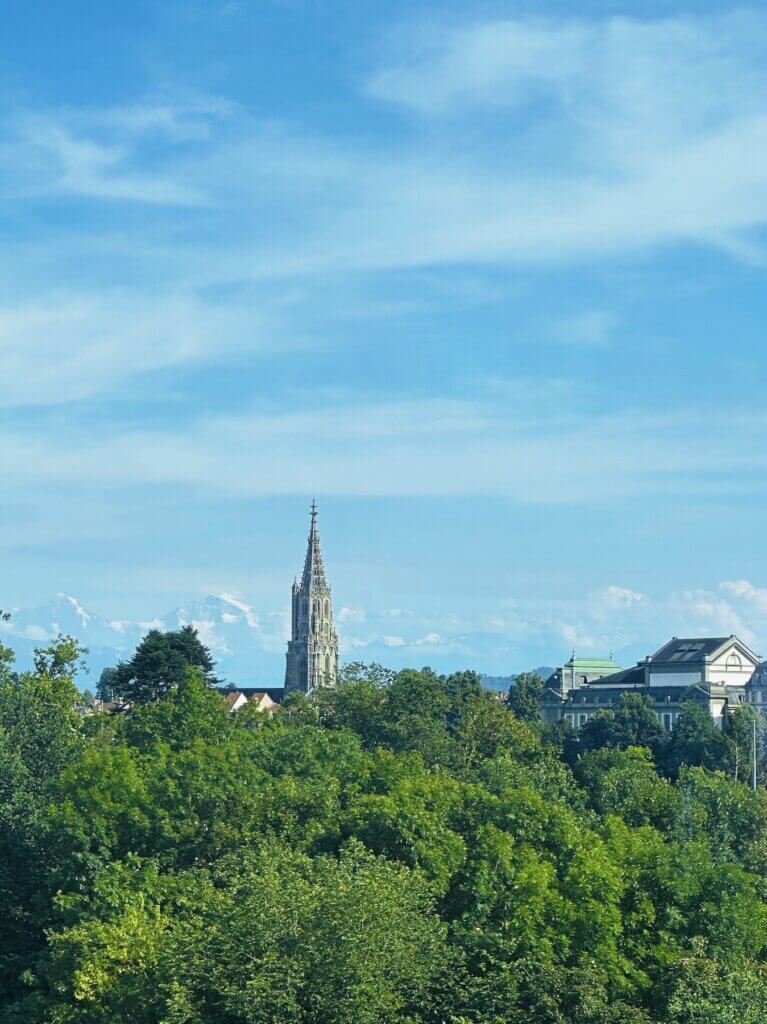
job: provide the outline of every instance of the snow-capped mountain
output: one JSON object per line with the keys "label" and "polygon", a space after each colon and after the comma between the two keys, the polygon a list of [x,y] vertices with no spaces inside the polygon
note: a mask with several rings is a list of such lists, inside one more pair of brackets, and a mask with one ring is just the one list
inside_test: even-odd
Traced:
{"label": "snow-capped mountain", "polygon": [[83,686],[94,686],[103,668],[129,658],[144,634],[150,629],[172,630],[188,624],[196,628],[201,639],[212,652],[218,676],[242,685],[281,685],[285,641],[282,615],[269,616],[266,625],[251,607],[230,594],[211,595],[183,606],[158,619],[145,622],[109,620],[86,608],[73,596],[59,594],[47,604],[34,608],[13,610],[10,623],[0,623],[0,639],[15,650],[18,667],[23,670],[31,666],[34,649],[60,634],[74,636],[90,651],[86,659],[90,672],[88,678],[80,681]]}
{"label": "snow-capped mountain", "polygon": [[165,630],[176,629],[185,624],[194,626],[201,640],[210,650],[216,663],[216,670],[219,675],[245,686],[249,682],[278,686],[282,684],[286,636],[281,615],[271,615],[265,625],[253,608],[232,595],[225,594],[211,595],[177,609],[153,625]]}
{"label": "snow-capped mountain", "polygon": [[[84,608],[76,598],[60,593],[47,604],[36,608],[13,610],[9,630],[13,635],[39,643],[59,634],[75,636],[87,645],[121,647],[120,638],[127,632],[117,628],[123,624],[111,623],[94,612]],[[136,625],[130,636],[126,636],[126,642],[129,646],[135,637],[141,635],[140,627]]]}
{"label": "snow-capped mountain", "polygon": [[[108,619],[86,607],[72,595],[60,594],[43,606],[27,609],[11,609],[11,622],[0,622],[0,640],[15,651],[17,667],[22,670],[32,667],[34,649],[59,634],[75,636],[89,651],[86,660],[90,674],[79,678],[81,688],[94,688],[103,669],[129,659],[144,634],[150,629],[175,630],[186,624],[193,625],[214,659],[216,673],[221,679],[238,686],[282,686],[289,621],[289,609],[263,614],[228,592],[196,599],[158,618],[148,621]],[[488,665],[502,668],[520,658],[511,640],[502,632],[437,633],[423,624],[412,623],[395,631],[388,615],[354,614],[354,609],[341,608],[338,613],[343,660],[377,661],[392,668],[429,665],[439,672]],[[542,664],[550,653],[543,642],[538,646],[527,646],[525,653],[528,664]]]}

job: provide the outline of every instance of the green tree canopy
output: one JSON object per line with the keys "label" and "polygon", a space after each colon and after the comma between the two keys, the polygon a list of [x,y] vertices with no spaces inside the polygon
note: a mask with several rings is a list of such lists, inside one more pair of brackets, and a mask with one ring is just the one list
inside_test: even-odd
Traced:
{"label": "green tree canopy", "polygon": [[700,766],[712,769],[729,769],[732,765],[732,750],[723,731],[716,726],[707,706],[692,702],[687,702],[682,705],[663,759],[664,766],[670,775],[676,776],[684,765],[693,766]]}
{"label": "green tree canopy", "polygon": [[214,685],[217,681],[214,672],[214,665],[209,650],[200,641],[196,631],[192,626],[185,626],[176,631],[165,632],[150,630],[140,643],[132,659],[119,665],[112,680],[112,689],[126,702],[133,705],[140,705],[163,697],[179,686],[190,668],[198,669],[207,684]]}
{"label": "green tree canopy", "polygon": [[105,702],[109,702],[113,700],[115,688],[118,676],[118,671],[117,667],[105,667],[101,673],[97,685],[96,694],[99,699]]}
{"label": "green tree canopy", "polygon": [[526,672],[518,675],[509,689],[507,703],[510,710],[519,718],[523,720],[535,722],[540,721],[540,698],[545,682],[540,674]]}
{"label": "green tree canopy", "polygon": [[154,695],[116,713],[85,714],[70,674],[79,659],[63,640],[40,652],[33,671],[0,679],[0,1024],[619,1024],[756,1024],[764,1019],[767,954],[767,793],[752,793],[732,767],[719,771],[721,751],[730,757],[735,740],[685,708],[678,742],[659,739],[644,702],[628,699],[600,718],[590,743],[520,718],[483,689],[474,672],[439,675],[428,668],[390,674],[357,666],[337,688],[312,701],[296,694],[273,717],[231,714],[222,696],[208,685],[213,668],[184,664],[171,684],[169,671],[156,676]]}
{"label": "green tree canopy", "polygon": [[667,738],[655,713],[652,698],[634,693],[623,693],[615,709],[602,710],[593,715],[583,726],[580,731],[580,738],[584,748],[588,750],[599,749],[604,747],[623,749],[630,747],[646,747],[656,751],[663,747]]}

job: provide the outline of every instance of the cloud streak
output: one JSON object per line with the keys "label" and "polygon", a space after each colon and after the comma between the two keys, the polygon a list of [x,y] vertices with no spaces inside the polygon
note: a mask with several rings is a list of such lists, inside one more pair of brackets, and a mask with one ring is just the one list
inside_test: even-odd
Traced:
{"label": "cloud streak", "polygon": [[228,304],[205,303],[192,294],[165,295],[106,290],[100,293],[59,293],[16,304],[0,305],[0,355],[4,367],[0,380],[0,408],[45,405],[73,402],[121,389],[127,381],[164,370],[213,361],[221,362],[236,353],[262,353],[274,348],[273,334],[269,334],[270,319],[261,310]]}
{"label": "cloud streak", "polygon": [[[589,410],[558,413],[554,404],[507,410],[502,398],[405,401],[337,398],[328,406],[307,395],[303,412],[278,411],[200,418],[178,429],[112,431],[107,437],[91,437],[73,428],[66,434],[5,431],[0,437],[0,467],[9,486],[42,484],[125,485],[191,488],[226,498],[315,493],[354,496],[388,496],[495,495],[528,505],[619,501],[636,494],[684,497],[763,493],[767,455],[767,416],[734,411],[713,424],[705,411],[679,410],[669,416],[639,409],[597,414]],[[746,430],[754,443],[745,451],[737,442]]]}
{"label": "cloud streak", "polygon": [[[173,103],[150,97],[127,107],[93,112],[39,112],[17,117],[5,131],[6,168],[22,168],[11,184],[30,193],[77,194],[117,204],[127,201],[163,206],[200,227],[194,243],[208,255],[200,262],[179,239],[174,222],[152,226],[178,251],[186,285],[453,264],[568,262],[677,244],[718,245],[732,255],[755,253],[749,233],[767,220],[767,17],[743,10],[714,18],[687,16],[655,21],[620,18],[556,22],[542,19],[470,20],[457,27],[420,30],[408,24],[398,38],[416,39],[404,56],[394,46],[387,65],[369,73],[362,95],[348,98],[370,117],[372,103],[384,103],[402,111],[403,130],[390,137],[311,131],[299,124],[273,123],[224,99],[199,97]],[[426,133],[409,131],[413,120],[428,127]],[[470,131],[471,147],[460,143]]]}

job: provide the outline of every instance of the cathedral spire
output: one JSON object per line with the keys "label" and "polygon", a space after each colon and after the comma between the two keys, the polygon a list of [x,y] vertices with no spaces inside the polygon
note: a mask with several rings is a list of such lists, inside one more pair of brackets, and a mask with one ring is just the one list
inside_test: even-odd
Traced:
{"label": "cathedral spire", "polygon": [[291,638],[288,644],[285,681],[285,693],[298,691],[314,695],[320,688],[335,686],[338,674],[338,638],[333,622],[331,595],[322,558],[317,521],[317,505],[313,500],[311,508],[310,530],[304,567],[300,583],[294,581],[292,591]]}
{"label": "cathedral spire", "polygon": [[317,510],[316,501],[312,500],[310,530],[307,549],[301,584],[301,588],[306,591],[327,590],[328,586],[320,546],[320,540],[317,525]]}

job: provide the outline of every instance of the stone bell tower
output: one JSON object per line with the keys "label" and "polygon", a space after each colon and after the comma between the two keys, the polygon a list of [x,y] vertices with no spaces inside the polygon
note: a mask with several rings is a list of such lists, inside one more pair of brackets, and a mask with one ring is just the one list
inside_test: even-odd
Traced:
{"label": "stone bell tower", "polygon": [[294,581],[292,589],[292,619],[291,638],[288,645],[285,680],[285,694],[297,691],[312,695],[322,687],[334,687],[337,681],[338,669],[338,638],[333,624],[331,594],[322,559],[317,523],[317,507],[313,501],[307,552],[301,582]]}

